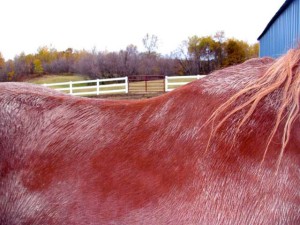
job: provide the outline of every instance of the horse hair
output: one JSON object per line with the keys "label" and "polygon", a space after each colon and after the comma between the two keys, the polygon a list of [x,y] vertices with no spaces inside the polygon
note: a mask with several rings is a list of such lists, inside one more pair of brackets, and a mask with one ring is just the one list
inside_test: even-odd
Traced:
{"label": "horse hair", "polygon": [[[211,123],[212,127],[211,134],[207,146],[207,150],[211,143],[211,139],[225,122],[233,115],[242,110],[246,110],[246,114],[237,125],[235,135],[239,132],[240,128],[248,121],[258,105],[260,101],[275,91],[279,89],[281,90],[281,98],[274,125],[267,140],[262,162],[263,162],[268,151],[270,143],[271,143],[276,133],[281,122],[284,121],[284,130],[281,139],[281,147],[277,163],[277,171],[278,169],[285,149],[288,143],[293,123],[294,123],[298,116],[299,110],[300,80],[300,48],[290,50],[287,54],[281,57],[273,63],[267,71],[263,75],[263,76],[248,85],[243,89],[239,91],[228,99],[226,102],[219,106],[209,118],[205,124]],[[243,103],[230,109],[229,108],[233,106],[235,102],[245,95],[251,96]],[[218,117],[220,121],[215,126],[214,122]],[[221,117],[223,116],[225,112],[227,116]]]}

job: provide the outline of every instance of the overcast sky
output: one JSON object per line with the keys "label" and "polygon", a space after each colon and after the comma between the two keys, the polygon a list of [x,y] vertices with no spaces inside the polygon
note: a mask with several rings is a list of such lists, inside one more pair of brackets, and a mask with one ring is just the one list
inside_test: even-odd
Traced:
{"label": "overcast sky", "polygon": [[212,35],[217,31],[223,30],[227,38],[234,37],[252,44],[256,42],[257,38],[285,0],[153,0],[1,0],[0,5],[0,50],[6,60],[22,52],[27,54],[36,52],[38,47],[47,45],[55,48],[60,51],[71,47],[78,50],[84,49],[91,50],[94,46],[99,51],[117,51],[121,49],[125,49],[127,45],[132,44],[136,45],[139,51],[144,51],[142,39],[147,33],[156,35],[159,39],[158,53],[167,54],[173,51],[185,40],[194,35],[203,36]]}

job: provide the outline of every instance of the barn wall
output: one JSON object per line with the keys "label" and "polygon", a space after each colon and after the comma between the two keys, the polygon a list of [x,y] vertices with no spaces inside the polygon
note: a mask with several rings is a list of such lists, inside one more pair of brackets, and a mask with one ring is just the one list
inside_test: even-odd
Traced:
{"label": "barn wall", "polygon": [[269,56],[276,58],[287,52],[290,48],[295,47],[300,43],[300,0],[295,0],[285,9],[267,31],[260,39],[260,57]]}

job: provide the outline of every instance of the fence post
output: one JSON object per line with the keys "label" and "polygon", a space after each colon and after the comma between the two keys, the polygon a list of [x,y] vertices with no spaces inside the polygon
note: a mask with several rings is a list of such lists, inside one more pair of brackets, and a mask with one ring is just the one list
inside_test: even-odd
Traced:
{"label": "fence post", "polygon": [[168,76],[165,76],[165,92],[169,91],[168,90]]}
{"label": "fence post", "polygon": [[96,84],[97,88],[96,93],[98,96],[100,93],[100,83],[98,78]]}
{"label": "fence post", "polygon": [[147,92],[147,76],[144,76],[145,82],[145,92]]}
{"label": "fence post", "polygon": [[129,85],[128,78],[126,75],[125,80],[125,93],[128,94],[129,90]]}
{"label": "fence post", "polygon": [[72,96],[73,93],[73,89],[72,91],[73,84],[72,86],[72,81],[70,81],[69,88],[70,89],[69,92]]}

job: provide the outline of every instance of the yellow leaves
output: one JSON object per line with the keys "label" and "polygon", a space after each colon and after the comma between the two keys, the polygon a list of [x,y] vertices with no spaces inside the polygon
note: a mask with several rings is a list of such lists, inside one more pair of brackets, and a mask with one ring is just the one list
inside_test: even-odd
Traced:
{"label": "yellow leaves", "polygon": [[8,79],[10,81],[12,81],[15,74],[14,70],[11,71],[7,73]]}
{"label": "yellow leaves", "polygon": [[5,64],[5,61],[3,57],[1,51],[0,54],[0,69],[4,68]]}
{"label": "yellow leaves", "polygon": [[39,75],[43,74],[44,70],[41,62],[39,59],[35,59],[33,63],[34,63],[34,72],[35,74],[39,74]]}

